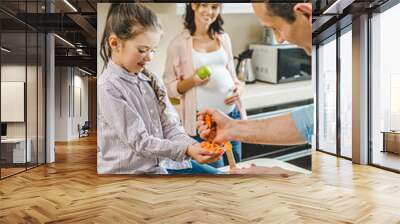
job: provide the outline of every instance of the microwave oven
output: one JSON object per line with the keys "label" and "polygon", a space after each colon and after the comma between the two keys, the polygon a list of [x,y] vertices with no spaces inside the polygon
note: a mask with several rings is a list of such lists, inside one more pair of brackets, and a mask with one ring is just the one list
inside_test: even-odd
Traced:
{"label": "microwave oven", "polygon": [[307,55],[303,49],[293,45],[271,45],[251,44],[248,48],[253,49],[253,53],[251,61],[253,70],[258,81],[273,83],[280,83],[311,79],[311,57]]}

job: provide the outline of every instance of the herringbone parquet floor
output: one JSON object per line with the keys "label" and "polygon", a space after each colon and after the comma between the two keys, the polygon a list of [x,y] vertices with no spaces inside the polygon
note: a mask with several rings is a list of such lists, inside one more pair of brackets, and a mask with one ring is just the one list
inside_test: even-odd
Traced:
{"label": "herringbone parquet floor", "polygon": [[375,224],[400,223],[400,175],[367,166],[352,165],[350,161],[336,158],[332,156],[316,152],[313,156],[313,175],[299,175],[286,178],[267,176],[190,177],[98,176],[96,172],[96,144],[94,136],[80,141],[64,144],[57,144],[56,163],[40,167],[7,179],[0,181],[0,223],[152,223],[287,223],[368,223]]}

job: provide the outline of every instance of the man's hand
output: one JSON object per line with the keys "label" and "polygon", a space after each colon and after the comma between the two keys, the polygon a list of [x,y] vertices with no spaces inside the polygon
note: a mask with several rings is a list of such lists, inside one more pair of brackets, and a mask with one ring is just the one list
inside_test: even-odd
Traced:
{"label": "man's hand", "polygon": [[201,147],[200,143],[196,143],[188,147],[186,153],[199,163],[202,164],[206,163],[210,163],[218,161],[221,157],[220,158],[221,154],[220,153],[216,153],[212,151],[205,149],[201,148]]}
{"label": "man's hand", "polygon": [[216,131],[214,139],[211,139],[213,143],[220,144],[233,140],[231,135],[235,120],[234,120],[230,118],[226,115],[219,111],[214,109],[207,109],[203,111],[198,113],[198,116],[197,127],[201,138],[206,139],[210,136],[212,130],[210,128],[204,121],[204,116],[207,114],[211,115],[211,116],[213,120],[216,124]]}

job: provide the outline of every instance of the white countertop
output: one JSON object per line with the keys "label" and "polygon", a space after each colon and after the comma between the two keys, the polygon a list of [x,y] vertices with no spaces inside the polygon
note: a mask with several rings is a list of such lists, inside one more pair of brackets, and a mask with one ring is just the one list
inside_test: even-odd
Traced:
{"label": "white countertop", "polygon": [[[305,174],[309,174],[313,173],[311,171],[291,164],[277,159],[265,158],[259,158],[261,159],[256,159],[238,163],[237,166],[242,167],[248,166],[252,164],[255,164],[256,166],[271,167],[272,167],[276,166],[281,168],[284,169],[301,173]],[[217,168],[221,171],[226,172],[229,170],[229,166],[224,166],[226,167]]]}
{"label": "white countertop", "polygon": [[246,84],[242,99],[244,105],[247,110],[261,108],[300,101],[311,99],[313,98],[312,80],[306,80],[304,81],[299,81],[287,83],[277,84],[272,84],[260,82],[257,82],[253,84]]}

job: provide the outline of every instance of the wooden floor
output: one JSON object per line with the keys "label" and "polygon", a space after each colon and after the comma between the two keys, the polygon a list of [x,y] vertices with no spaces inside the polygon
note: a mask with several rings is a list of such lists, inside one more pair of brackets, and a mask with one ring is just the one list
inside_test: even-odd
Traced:
{"label": "wooden floor", "polygon": [[1,176],[2,178],[18,173],[26,170],[25,166],[24,168],[0,168],[1,170]]}
{"label": "wooden floor", "polygon": [[8,168],[10,167],[4,168],[0,168],[1,178],[5,178],[12,175],[18,174],[18,173],[26,171],[28,169],[32,169],[38,166],[37,165],[36,163],[27,163],[27,167],[25,167],[25,164],[18,164],[18,167],[14,167]]}
{"label": "wooden floor", "polygon": [[400,223],[400,175],[368,166],[351,165],[350,161],[340,159],[321,153],[314,153],[313,158],[313,174],[308,176],[300,175],[287,178],[263,176],[187,177],[146,177],[124,176],[97,176],[96,171],[96,145],[95,138],[91,137],[78,142],[57,145],[55,164],[40,167],[0,181],[0,223],[175,223],[329,223]]}

